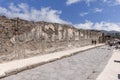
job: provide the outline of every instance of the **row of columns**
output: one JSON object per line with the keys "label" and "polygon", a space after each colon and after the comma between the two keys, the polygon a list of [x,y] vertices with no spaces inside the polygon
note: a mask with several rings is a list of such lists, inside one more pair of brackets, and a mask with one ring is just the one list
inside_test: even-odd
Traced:
{"label": "row of columns", "polygon": [[[71,27],[69,27],[65,25],[61,25],[55,24],[57,25],[50,25],[53,27],[47,26],[50,24],[41,23],[43,24],[34,24],[36,25],[35,30],[33,34],[34,34],[33,36],[33,40],[37,42],[38,43],[38,47],[39,53],[45,53],[47,49],[47,47],[48,41],[52,41],[48,43],[52,45],[52,42],[56,43],[54,44],[54,48],[57,49],[59,47],[58,43],[60,43],[62,41],[67,42],[67,43],[62,45],[66,45],[67,44],[67,47],[71,44],[72,47],[71,41],[75,43],[77,42],[75,41],[78,41],[80,46],[81,44],[85,45],[83,44],[87,45],[91,44],[92,41],[90,40],[94,39],[97,40],[98,43],[99,37],[99,36],[102,37],[100,34],[101,32],[94,31],[88,30],[84,30],[78,29]],[[16,46],[14,47],[18,48],[17,50],[16,48],[16,53],[17,51],[19,48],[19,42],[15,44]],[[49,30],[53,31],[51,34],[47,33],[47,30]],[[23,50],[22,54],[25,54],[25,50]],[[68,29],[71,29],[71,32],[68,31]],[[22,44],[25,44],[25,41],[23,41]],[[35,36],[37,35],[38,35],[36,39]],[[53,29],[55,30],[52,30]],[[51,37],[53,38],[50,38]],[[50,39],[52,40],[49,40]]]}

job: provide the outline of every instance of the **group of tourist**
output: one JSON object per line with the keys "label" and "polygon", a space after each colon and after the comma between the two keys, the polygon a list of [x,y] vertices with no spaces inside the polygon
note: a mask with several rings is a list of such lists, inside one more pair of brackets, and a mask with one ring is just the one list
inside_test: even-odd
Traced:
{"label": "group of tourist", "polygon": [[108,40],[106,41],[106,45],[109,45],[110,47],[115,46],[115,49],[118,49],[120,45],[120,40],[119,39],[116,39],[112,40]]}

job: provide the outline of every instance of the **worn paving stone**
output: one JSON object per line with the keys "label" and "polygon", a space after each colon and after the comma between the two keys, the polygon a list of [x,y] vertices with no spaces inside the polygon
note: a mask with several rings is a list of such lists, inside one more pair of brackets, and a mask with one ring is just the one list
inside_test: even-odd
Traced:
{"label": "worn paving stone", "polygon": [[111,56],[113,48],[112,50],[112,48],[110,49],[106,46],[102,46],[104,47],[98,47],[94,49],[89,50],[84,52],[80,52],[79,54],[74,55],[70,57],[64,58],[60,60],[58,60],[54,62],[49,63],[35,68],[33,69],[27,70],[14,75],[9,76],[5,78],[1,79],[0,80],[95,80],[100,73],[104,68],[108,61]]}

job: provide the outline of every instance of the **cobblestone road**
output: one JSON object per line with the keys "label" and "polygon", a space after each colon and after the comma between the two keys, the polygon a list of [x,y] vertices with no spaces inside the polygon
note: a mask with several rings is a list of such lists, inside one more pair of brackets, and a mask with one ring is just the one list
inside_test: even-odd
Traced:
{"label": "cobblestone road", "polygon": [[14,75],[12,75],[8,77],[1,79],[2,80],[95,80],[96,78],[104,68],[107,63],[107,62],[111,56],[112,52],[113,49],[109,49],[108,47],[104,46],[102,47],[100,47],[83,52],[80,52],[80,53],[70,57],[64,58],[60,60],[58,60],[54,62],[49,63],[35,68],[33,69],[27,70]]}

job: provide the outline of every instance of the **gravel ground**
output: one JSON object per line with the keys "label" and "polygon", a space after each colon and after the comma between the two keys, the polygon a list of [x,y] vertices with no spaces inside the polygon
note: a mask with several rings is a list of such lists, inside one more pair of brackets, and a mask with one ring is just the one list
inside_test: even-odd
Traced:
{"label": "gravel ground", "polygon": [[110,58],[112,54],[112,50],[114,50],[107,47],[108,46],[104,46],[102,47],[98,47],[94,49],[89,50],[84,52],[80,52],[79,54],[74,55],[70,57],[64,58],[60,60],[43,65],[40,66],[33,69],[27,70],[14,75],[12,75],[8,77],[1,79],[0,80],[95,80],[97,77],[102,71]]}

